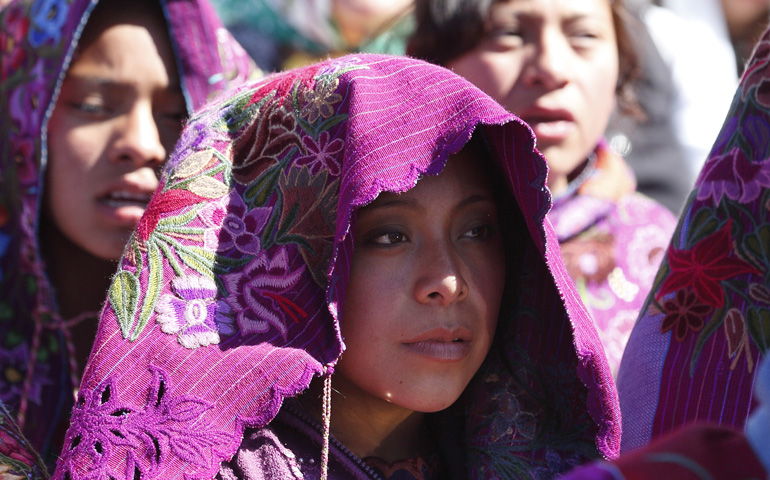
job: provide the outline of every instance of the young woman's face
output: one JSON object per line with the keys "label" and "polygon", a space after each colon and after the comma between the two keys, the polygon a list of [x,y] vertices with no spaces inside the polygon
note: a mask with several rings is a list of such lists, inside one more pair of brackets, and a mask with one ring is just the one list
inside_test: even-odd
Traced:
{"label": "young woman's face", "polygon": [[[107,22],[106,28],[99,28],[89,41],[82,43],[65,79],[48,127],[49,163],[46,174],[46,210],[60,231],[77,245],[94,256],[118,260],[130,235],[158,184],[157,171],[178,138],[186,109],[164,21],[159,15],[146,14],[136,22],[115,24]],[[101,17],[92,21],[107,21]],[[103,10],[103,16],[112,15]]]}
{"label": "young woman's face", "polygon": [[550,167],[549,186],[556,193],[566,186],[566,177],[585,160],[602,136],[615,103],[615,91],[618,78],[618,55],[611,8],[609,0],[505,0],[495,3],[491,9],[487,34],[473,50],[450,62],[448,66],[465,77],[531,125],[537,137],[538,148],[544,153]]}
{"label": "young woman's face", "polygon": [[505,281],[505,260],[495,201],[486,175],[478,166],[480,160],[463,152],[450,158],[444,171],[439,176],[422,178],[412,190],[399,195],[383,193],[371,204],[359,210],[355,227],[355,243],[350,282],[341,321],[341,329],[347,347],[336,370],[344,378],[335,384],[346,397],[354,397],[363,402],[389,402],[410,411],[431,412],[446,408],[459,397],[487,355],[494,335]]}

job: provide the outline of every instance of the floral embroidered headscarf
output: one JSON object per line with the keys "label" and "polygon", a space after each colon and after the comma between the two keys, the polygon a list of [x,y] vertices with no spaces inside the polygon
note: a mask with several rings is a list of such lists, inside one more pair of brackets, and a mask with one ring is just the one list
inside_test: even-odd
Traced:
{"label": "floral embroidered headscarf", "polygon": [[497,338],[505,347],[490,355],[460,402],[464,410],[469,476],[490,479],[505,472],[540,472],[547,476],[593,457],[617,455],[620,427],[614,384],[598,336],[563,266],[554,232],[545,217],[551,202],[545,183],[546,167],[528,127],[471,84],[446,69],[409,58],[362,54],[341,58],[271,76],[205,108],[191,120],[130,243],[109,294],[55,478],[171,478],[183,472],[187,479],[211,478],[240,445],[244,428],[268,425],[285,399],[305,390],[314,376],[330,375],[344,348],[337,319],[345,300],[353,244],[351,222],[355,221],[356,209],[373,201],[381,191],[402,192],[412,188],[421,176],[439,174],[449,155],[460,150],[478,129],[504,175],[506,188],[521,208],[525,222],[520,231],[528,252],[514,273],[523,276],[522,291],[509,291],[512,314],[501,320]]}
{"label": "floral embroidered headscarf", "polygon": [[632,450],[692,421],[710,421],[742,429],[755,403],[752,396],[757,364],[770,345],[770,97],[770,32],[766,32],[758,44],[745,72],[722,129],[691,193],[646,304],[632,333],[621,364],[618,385],[624,419],[623,450]]}
{"label": "floral embroidered headscarf", "polygon": [[[65,420],[73,402],[74,374],[62,334],[63,319],[58,317],[51,290],[40,255],[37,236],[44,172],[47,160],[46,129],[62,83],[82,32],[98,0],[21,0],[12,2],[0,11],[0,168],[0,400],[6,404],[34,446],[47,456],[54,430]],[[162,2],[179,68],[182,87],[190,114],[227,86],[244,80],[256,71],[253,63],[222,27],[207,0],[171,0]]]}

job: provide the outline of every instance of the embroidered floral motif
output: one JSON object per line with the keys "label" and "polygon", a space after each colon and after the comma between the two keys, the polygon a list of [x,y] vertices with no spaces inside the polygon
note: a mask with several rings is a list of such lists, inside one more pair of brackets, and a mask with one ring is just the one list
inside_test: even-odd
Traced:
{"label": "embroidered floral motif", "polygon": [[178,342],[185,347],[192,349],[220,342],[220,335],[233,335],[235,331],[229,305],[222,301],[216,302],[217,287],[213,280],[205,277],[196,276],[176,277],[172,282],[172,287],[178,296],[166,294],[162,296],[156,308],[158,314],[157,321],[161,326],[161,330],[165,333],[178,335]]}
{"label": "embroidered floral motif", "polygon": [[[27,343],[23,343],[9,350],[0,349],[0,394],[0,401],[8,402],[17,400],[24,392],[24,380],[29,373],[29,363],[30,355]],[[33,377],[29,382],[27,398],[34,403],[40,405],[42,388],[46,383],[48,365],[37,363]]]}
{"label": "embroidered floral motif", "polygon": [[671,271],[661,286],[656,297],[658,300],[668,293],[687,287],[691,287],[702,302],[720,309],[724,304],[724,294],[719,282],[747,273],[760,274],[758,270],[744,260],[728,256],[732,249],[731,227],[732,223],[729,219],[724,226],[715,233],[703,239],[691,249],[679,250],[671,246],[668,252],[668,264]]}
{"label": "embroidered floral motif", "polygon": [[67,465],[71,478],[126,478],[125,472],[113,472],[110,466],[110,459],[115,455],[126,456],[126,468],[141,478],[151,478],[170,461],[172,456],[196,466],[209,467],[214,456],[212,451],[216,446],[226,444],[232,440],[231,434],[206,428],[203,417],[212,406],[205,401],[188,396],[176,396],[172,395],[173,386],[167,382],[165,372],[158,368],[150,367],[153,374],[153,381],[148,390],[147,399],[143,408],[139,409],[120,400],[121,393],[110,379],[93,390],[81,390],[72,413],[72,423],[62,456],[63,464]]}
{"label": "embroidered floral motif", "polygon": [[264,250],[243,271],[223,276],[223,281],[229,294],[226,299],[235,313],[241,335],[267,332],[270,327],[276,329],[285,340],[289,329],[275,312],[282,311],[296,323],[307,315],[304,310],[282,294],[294,286],[304,271],[304,264],[292,271],[288,263],[288,255],[285,247],[281,247],[271,259]]}
{"label": "embroidered floral motif", "polygon": [[753,88],[756,101],[763,107],[770,108],[770,89],[768,89],[768,77],[769,79],[768,70],[770,66],[770,42],[765,36],[755,47],[755,51],[753,55],[753,60],[748,66],[743,76],[741,88],[744,100],[748,94]]}
{"label": "embroidered floral motif", "polygon": [[36,48],[48,43],[55,45],[59,43],[63,26],[66,20],[69,7],[67,0],[38,0],[33,4],[31,9],[32,21],[32,27],[29,32],[29,41],[32,46]]}
{"label": "embroidered floral motif", "polygon": [[692,289],[686,289],[678,290],[674,298],[666,301],[663,305],[665,315],[660,329],[661,333],[665,333],[674,329],[675,337],[679,342],[683,341],[688,331],[698,332],[703,328],[706,316],[714,309],[711,306],[700,303]]}
{"label": "embroidered floral motif", "polygon": [[6,19],[8,24],[16,26],[12,31],[7,28],[0,30],[0,59],[0,81],[5,82],[12,76],[16,74],[22,74],[22,65],[28,57],[27,52],[20,48],[15,47],[21,43],[28,33],[30,24],[29,19],[25,17],[22,9],[15,6],[9,6],[9,10]]}
{"label": "embroidered floral motif", "polygon": [[297,131],[297,123],[295,117],[277,102],[268,102],[254,118],[250,125],[233,142],[232,152],[240,152],[232,168],[234,180],[242,184],[247,184],[257,178],[269,168],[277,163],[283,154],[293,147],[299,148],[300,140]]}
{"label": "embroidered floral motif", "polygon": [[198,214],[208,227],[204,234],[204,245],[208,250],[222,253],[234,248],[243,253],[250,255],[257,255],[261,248],[260,237],[254,232],[262,232],[272,212],[272,207],[258,207],[249,211],[241,196],[234,192],[224,199],[228,202],[217,202],[206,205]]}
{"label": "embroidered floral motif", "polygon": [[308,136],[303,137],[302,143],[309,154],[296,158],[295,165],[308,165],[312,175],[317,175],[320,171],[327,170],[331,176],[335,177],[339,176],[340,170],[340,160],[334,156],[344,149],[344,143],[342,139],[337,138],[329,142],[330,134],[325,131],[320,134],[317,142]]}
{"label": "embroidered floral motif", "polygon": [[315,123],[320,117],[325,119],[331,117],[334,113],[333,105],[341,101],[343,97],[335,92],[339,85],[339,81],[336,77],[330,80],[321,80],[316,83],[313,90],[303,90],[302,99],[303,106],[299,116],[307,119],[311,123]]}
{"label": "embroidered floral motif", "polygon": [[742,353],[746,353],[747,369],[750,373],[753,369],[754,362],[749,346],[747,325],[741,311],[736,308],[732,308],[727,313],[723,325],[728,347],[728,356],[733,358],[730,369],[734,370]]}
{"label": "embroidered floral motif", "polygon": [[323,171],[318,175],[313,177],[307,168],[293,168],[279,178],[278,187],[284,199],[282,215],[288,225],[283,227],[287,233],[287,237],[295,239],[305,262],[318,285],[326,287],[326,271],[332,252],[332,245],[337,208],[336,201],[340,182],[336,180],[327,185],[327,172]]}
{"label": "embroidered floral motif", "polygon": [[[751,163],[745,156],[744,151],[736,147],[726,154],[712,157],[703,168],[700,179],[701,185],[697,195],[698,200],[705,200],[711,197],[715,205],[719,204],[723,196],[743,204],[751,203],[756,200],[763,188],[770,187],[770,160],[756,163]],[[725,173],[729,174],[726,178]]]}

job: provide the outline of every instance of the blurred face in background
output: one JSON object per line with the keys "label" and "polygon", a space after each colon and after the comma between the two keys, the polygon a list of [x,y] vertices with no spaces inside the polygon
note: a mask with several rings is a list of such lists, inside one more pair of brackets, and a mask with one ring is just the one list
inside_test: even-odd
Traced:
{"label": "blurred face in background", "polygon": [[468,79],[530,125],[537,136],[537,146],[547,159],[550,171],[548,185],[556,195],[566,187],[569,175],[586,160],[601,138],[614,108],[619,66],[617,42],[609,0],[503,0],[492,4],[485,36],[474,49],[449,62],[447,66]]}
{"label": "blurred face in background", "polygon": [[158,171],[180,135],[182,120],[187,114],[165,21],[159,7],[145,2],[133,2],[131,8],[116,10],[113,6],[96,9],[89,22],[72,64],[64,80],[48,129],[49,164],[46,173],[46,215],[63,234],[77,246],[98,258],[116,260],[122,253],[125,245],[158,184]]}

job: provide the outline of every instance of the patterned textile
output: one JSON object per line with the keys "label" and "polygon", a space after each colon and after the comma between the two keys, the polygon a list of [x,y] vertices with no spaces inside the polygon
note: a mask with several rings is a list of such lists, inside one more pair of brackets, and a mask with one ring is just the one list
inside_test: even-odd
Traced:
{"label": "patterned textile", "polygon": [[722,130],[688,200],[649,297],[631,336],[620,368],[618,383],[624,419],[623,450],[634,449],[686,423],[702,420],[742,429],[753,406],[752,393],[757,363],[770,344],[770,233],[770,98],[767,93],[770,80],[770,33],[765,33],[745,73]]}
{"label": "patterned textile", "polygon": [[617,372],[624,348],[643,303],[653,283],[654,278],[676,223],[672,214],[660,204],[634,191],[634,178],[622,158],[601,143],[595,152],[595,165],[589,165],[579,177],[570,184],[575,190],[556,199],[549,215],[558,236],[565,264],[570,275],[577,285],[581,298],[594,318],[612,370]]}
{"label": "patterned textile", "polygon": [[468,477],[480,479],[529,473],[543,479],[590,458],[616,456],[620,430],[614,383],[596,331],[563,265],[554,231],[545,216],[550,206],[544,159],[535,151],[532,133],[523,123],[461,77],[445,69],[409,58],[361,54],[343,57],[269,77],[201,110],[189,123],[161,179],[161,185],[140,222],[111,287],[94,348],[85,373],[55,478],[174,478],[183,472],[187,479],[213,478],[223,460],[233,457],[247,428],[269,425],[285,399],[306,389],[312,377],[331,373],[344,348],[337,319],[345,301],[353,241],[350,229],[358,208],[373,201],[381,191],[400,192],[413,187],[421,175],[438,175],[448,155],[461,149],[478,126],[523,214],[518,253],[524,253],[520,264],[508,270],[516,290],[509,291],[496,337],[501,347],[493,350],[449,418],[465,419]]}
{"label": "patterned textile", "polygon": [[646,447],[621,456],[613,462],[597,462],[577,469],[564,476],[562,480],[653,480],[666,479],[689,480],[766,480],[768,475],[742,432],[724,427],[705,424],[688,426],[658,439]]}
{"label": "patterned textile", "polygon": [[0,480],[35,480],[48,478],[46,468],[42,461],[21,433],[5,406],[0,401]]}
{"label": "patterned textile", "polygon": [[[68,413],[74,401],[72,379],[80,374],[74,369],[62,331],[67,320],[59,318],[38,246],[37,233],[42,190],[41,184],[47,159],[46,128],[61,84],[87,19],[96,4],[96,0],[19,0],[11,3],[0,12],[0,172],[0,368],[0,398],[14,414],[32,443],[45,456],[59,449],[60,445],[52,445],[52,437],[58,427],[64,433]],[[220,25],[207,0],[170,0],[164,4],[179,63],[183,89],[190,113],[230,83],[242,81],[254,70],[254,65]]]}

